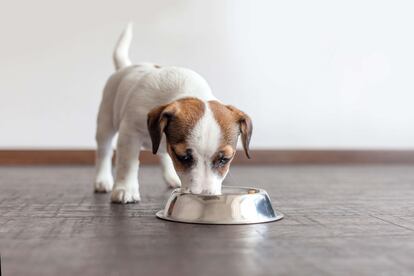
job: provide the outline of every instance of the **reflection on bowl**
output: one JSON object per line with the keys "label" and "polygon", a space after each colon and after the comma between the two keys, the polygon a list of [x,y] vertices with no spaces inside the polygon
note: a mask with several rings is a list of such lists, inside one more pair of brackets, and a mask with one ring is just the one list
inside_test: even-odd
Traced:
{"label": "reflection on bowl", "polygon": [[242,224],[261,223],[275,221],[283,218],[283,214],[276,212],[273,208],[269,197],[265,190],[252,188],[223,186],[221,195],[198,195],[182,192],[179,188],[173,191],[164,209],[156,213],[159,218],[172,221],[190,223],[213,224]]}

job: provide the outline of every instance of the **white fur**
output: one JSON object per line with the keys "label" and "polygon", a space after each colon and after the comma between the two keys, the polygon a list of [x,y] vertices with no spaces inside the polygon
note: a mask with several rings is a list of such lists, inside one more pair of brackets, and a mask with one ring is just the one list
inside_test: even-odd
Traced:
{"label": "white fur", "polygon": [[[140,199],[138,180],[138,158],[141,147],[150,148],[151,143],[147,128],[147,115],[151,109],[184,97],[195,97],[204,101],[216,100],[208,84],[200,75],[188,69],[176,67],[164,67],[157,69],[152,63],[142,63],[137,65],[129,66],[128,50],[132,35],[132,29],[130,24],[120,37],[114,53],[114,61],[119,70],[110,77],[105,86],[98,114],[96,137],[97,147],[95,191],[100,192],[107,192],[113,189],[111,198],[113,202],[134,202]],[[180,180],[175,172],[171,161],[165,150],[165,141],[163,141],[159,149],[164,178],[169,185],[173,187],[180,186]],[[213,130],[214,144],[218,129],[213,123],[214,119],[208,111],[193,133],[200,133],[202,138],[207,138],[209,129]],[[117,131],[119,136],[117,146],[115,184],[111,173],[112,141]],[[213,145],[208,146],[210,139],[203,139],[201,143],[194,140],[193,147],[199,143],[203,145],[200,149],[200,154],[206,156],[214,149]],[[210,176],[200,167],[195,179],[200,182],[203,176]],[[201,190],[212,191],[217,189],[208,189],[208,183],[205,181],[200,183]],[[211,178],[212,183],[219,183],[215,179]]]}
{"label": "white fur", "polygon": [[195,167],[189,172],[189,176],[185,177],[181,174],[182,178],[186,180],[183,183],[183,188],[197,194],[219,194],[221,191],[221,183],[223,179],[214,172],[212,168],[212,159],[216,153],[221,141],[222,135],[220,128],[208,104],[205,104],[205,112],[202,118],[197,123],[193,130],[191,132],[188,142],[189,148],[193,149],[193,156],[196,161]]}

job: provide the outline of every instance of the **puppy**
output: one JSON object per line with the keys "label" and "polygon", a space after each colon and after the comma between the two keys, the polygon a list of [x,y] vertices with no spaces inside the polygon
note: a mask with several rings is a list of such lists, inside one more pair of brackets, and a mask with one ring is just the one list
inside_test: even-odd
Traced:
{"label": "puppy", "polygon": [[[131,65],[128,53],[132,37],[132,27],[130,23],[120,37],[115,49],[113,58],[117,71],[110,77],[105,86],[97,120],[96,139],[97,143],[96,160],[96,174],[94,186],[96,192],[108,192],[112,190],[111,201],[118,203],[136,202],[140,200],[138,177],[139,155],[141,148],[152,148],[152,153],[160,155],[163,177],[170,187],[181,187],[185,191],[197,194],[220,194],[222,183],[229,169],[230,164],[236,152],[236,145],[240,134],[245,153],[249,158],[249,144],[252,133],[252,122],[248,115],[232,106],[223,104],[214,97],[208,84],[200,75],[188,69],[176,67],[162,67],[156,64],[146,63]],[[112,140],[118,132],[116,152],[116,172],[115,183],[111,172],[112,148]]]}

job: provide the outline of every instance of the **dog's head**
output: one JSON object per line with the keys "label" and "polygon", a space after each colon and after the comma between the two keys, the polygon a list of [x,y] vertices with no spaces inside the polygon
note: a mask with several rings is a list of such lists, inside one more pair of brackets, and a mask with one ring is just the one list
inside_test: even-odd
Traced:
{"label": "dog's head", "polygon": [[249,116],[233,106],[224,105],[216,101],[210,101],[206,103],[196,98],[184,98],[165,105],[155,108],[148,113],[148,129],[151,137],[153,154],[157,153],[163,134],[166,136],[167,151],[172,159],[175,168],[184,188],[196,194],[219,194],[221,190],[221,184],[227,173],[231,162],[235,155],[237,142],[240,134],[245,153],[249,159],[249,144],[252,132],[252,123]]}

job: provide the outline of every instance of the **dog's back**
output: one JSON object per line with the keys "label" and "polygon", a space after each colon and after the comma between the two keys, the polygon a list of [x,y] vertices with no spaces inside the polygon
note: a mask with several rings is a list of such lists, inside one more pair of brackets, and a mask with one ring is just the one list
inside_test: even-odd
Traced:
{"label": "dog's back", "polygon": [[113,73],[106,83],[99,113],[103,117],[111,116],[114,128],[118,130],[122,120],[127,117],[134,118],[136,125],[139,129],[146,130],[146,120],[148,112],[153,108],[160,105],[166,104],[178,99],[186,97],[196,97],[203,100],[217,100],[213,95],[207,82],[197,73],[189,69],[171,66],[161,66],[151,63],[140,63],[133,66],[129,58],[128,52],[132,37],[132,25],[130,23],[121,35],[116,45],[113,56],[114,64],[117,71]]}

